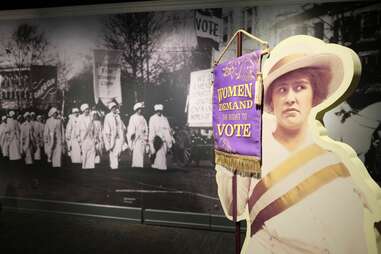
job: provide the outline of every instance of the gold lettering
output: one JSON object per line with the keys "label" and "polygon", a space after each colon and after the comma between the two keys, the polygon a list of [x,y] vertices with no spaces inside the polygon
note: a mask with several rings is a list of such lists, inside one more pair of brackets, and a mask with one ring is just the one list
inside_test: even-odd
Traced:
{"label": "gold lettering", "polygon": [[[233,136],[234,132],[234,128],[233,128],[232,124],[227,124],[225,128],[225,135],[229,137]],[[227,130],[230,129],[230,131]]]}
{"label": "gold lettering", "polygon": [[220,136],[222,136],[223,131],[225,127],[225,124],[222,124],[222,127],[221,124],[217,124],[218,134]]}
{"label": "gold lettering", "polygon": [[249,123],[245,124],[243,124],[243,137],[251,137],[251,132],[250,130],[251,124]]}

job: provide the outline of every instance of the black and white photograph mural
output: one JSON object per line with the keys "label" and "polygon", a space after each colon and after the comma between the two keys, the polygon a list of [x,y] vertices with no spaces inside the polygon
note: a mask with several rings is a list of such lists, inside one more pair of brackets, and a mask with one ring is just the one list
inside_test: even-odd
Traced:
{"label": "black and white photograph mural", "polygon": [[[236,30],[241,28],[269,42],[271,47],[289,36],[300,34],[312,35],[325,41],[344,45],[353,49],[360,56],[362,63],[362,76],[358,87],[345,102],[327,113],[323,121],[331,137],[351,145],[365,164],[371,176],[377,181],[381,182],[381,113],[381,75],[379,71],[381,62],[381,4],[375,3],[352,2],[343,4],[333,3],[272,6],[250,6],[243,8],[226,8],[156,12],[123,13],[109,15],[64,17],[0,21],[0,102],[1,106],[0,145],[0,196],[6,196],[136,207],[217,214],[223,214],[218,198],[215,178],[211,112],[211,66]],[[243,52],[251,52],[259,47],[248,40],[243,40]],[[235,57],[235,46],[225,54],[224,60]]]}

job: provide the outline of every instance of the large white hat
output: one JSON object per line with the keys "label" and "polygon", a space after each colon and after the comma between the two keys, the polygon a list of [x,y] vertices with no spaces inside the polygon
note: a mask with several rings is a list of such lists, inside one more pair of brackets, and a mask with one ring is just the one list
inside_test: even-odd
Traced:
{"label": "large white hat", "polygon": [[58,112],[57,108],[53,107],[49,110],[48,115],[48,117],[52,117],[54,113],[57,113]]}
{"label": "large white hat", "polygon": [[144,102],[139,102],[135,104],[133,108],[134,112],[135,111],[140,108],[144,108]]}
{"label": "large white hat", "polygon": [[108,105],[108,109],[111,110],[112,108],[117,106],[118,105],[114,102],[110,102]]}
{"label": "large white hat", "polygon": [[10,111],[8,114],[10,118],[11,117],[15,116],[15,112],[14,111]]}
{"label": "large white hat", "polygon": [[6,117],[5,115],[1,117],[1,120],[4,121],[7,119],[7,115]]}
{"label": "large white hat", "polygon": [[30,116],[31,114],[29,112],[25,112],[23,116],[25,118]]}
{"label": "large white hat", "polygon": [[271,52],[269,59],[267,59],[263,67],[264,87],[264,111],[272,113],[271,104],[271,84],[278,78],[290,72],[304,68],[311,68],[314,73],[316,72],[316,83],[314,89],[314,95],[319,97],[314,99],[314,106],[319,104],[328,97],[330,97],[340,86],[345,85],[349,86],[349,84],[345,84],[344,79],[347,71],[345,59],[349,59],[353,67],[355,60],[354,52],[348,48],[334,44],[328,44],[321,40],[310,36],[300,35],[296,35],[288,38],[280,42]]}
{"label": "large white hat", "polygon": [[31,117],[32,116],[35,116],[37,114],[34,112],[30,112]]}
{"label": "large white hat", "polygon": [[89,106],[86,102],[84,105],[83,103],[80,107],[80,109],[83,113],[86,109],[89,109]]}
{"label": "large white hat", "polygon": [[72,113],[79,113],[79,109],[77,108],[73,108],[72,111]]}
{"label": "large white hat", "polygon": [[163,111],[163,105],[161,104],[158,104],[154,105],[154,111]]}

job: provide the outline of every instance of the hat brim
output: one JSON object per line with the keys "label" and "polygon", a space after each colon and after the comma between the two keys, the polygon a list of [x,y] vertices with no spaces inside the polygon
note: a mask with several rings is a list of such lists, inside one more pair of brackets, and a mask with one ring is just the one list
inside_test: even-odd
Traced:
{"label": "hat brim", "polygon": [[[274,81],[279,78],[288,73],[299,69],[306,68],[318,68],[326,71],[330,73],[330,77],[328,81],[325,78],[325,81],[321,82],[317,85],[316,89],[327,89],[327,97],[334,93],[339,87],[343,79],[344,75],[344,66],[342,62],[341,58],[334,54],[330,53],[321,53],[323,54],[308,55],[297,60],[287,64],[272,72],[266,77],[264,79],[264,110],[269,113],[272,113],[271,102],[271,95],[268,94],[269,89]],[[319,104],[322,101],[319,101],[315,106]]]}

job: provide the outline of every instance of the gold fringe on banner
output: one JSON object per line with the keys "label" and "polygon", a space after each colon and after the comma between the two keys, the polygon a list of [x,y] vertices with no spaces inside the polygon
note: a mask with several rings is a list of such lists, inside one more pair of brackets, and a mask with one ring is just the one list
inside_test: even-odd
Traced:
{"label": "gold fringe on banner", "polygon": [[227,153],[215,149],[215,162],[216,164],[224,167],[230,171],[234,173],[235,172],[242,176],[246,176],[253,177],[259,179],[261,178],[261,162],[259,158],[255,156],[240,155]]}

